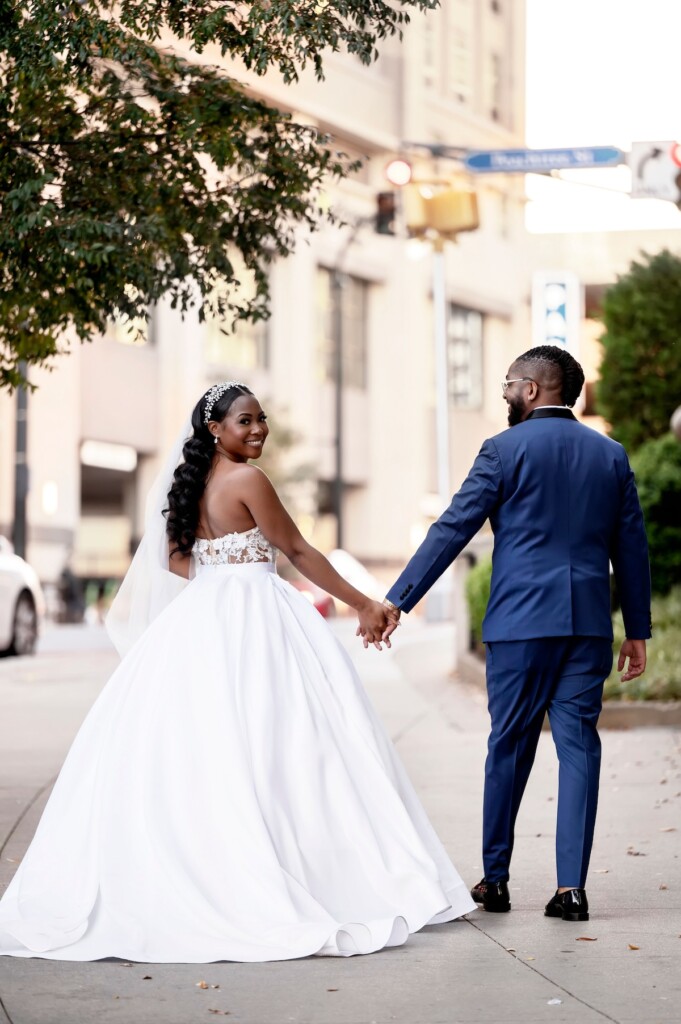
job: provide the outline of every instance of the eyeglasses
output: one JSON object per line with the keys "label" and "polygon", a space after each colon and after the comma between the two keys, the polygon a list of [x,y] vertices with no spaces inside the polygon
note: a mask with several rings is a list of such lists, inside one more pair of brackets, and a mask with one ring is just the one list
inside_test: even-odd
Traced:
{"label": "eyeglasses", "polygon": [[527,377],[522,377],[509,380],[504,380],[501,382],[502,392],[503,396],[505,397],[509,386],[514,383],[523,381],[537,383],[534,379]]}

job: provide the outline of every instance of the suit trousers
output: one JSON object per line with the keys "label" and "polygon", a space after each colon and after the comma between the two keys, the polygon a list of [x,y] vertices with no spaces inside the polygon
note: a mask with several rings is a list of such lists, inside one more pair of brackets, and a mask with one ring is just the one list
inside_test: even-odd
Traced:
{"label": "suit trousers", "polygon": [[603,683],[612,668],[612,642],[606,638],[579,636],[488,643],[486,647],[488,703],[491,725],[486,764],[483,819],[483,858],[485,878],[490,881],[508,880],[513,845],[515,821],[535,755],[544,717],[547,712],[559,762],[559,782],[556,837],[557,883],[559,887],[584,887],[592,845],[597,807],[601,745],[596,727],[602,704]]}

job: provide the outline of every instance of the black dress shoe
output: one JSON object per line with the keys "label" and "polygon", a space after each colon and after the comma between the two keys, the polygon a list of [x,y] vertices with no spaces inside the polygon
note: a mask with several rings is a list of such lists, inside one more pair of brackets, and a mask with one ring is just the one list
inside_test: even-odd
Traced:
{"label": "black dress shoe", "polygon": [[545,907],[545,916],[554,917],[559,917],[567,921],[588,921],[589,917],[587,897],[584,888],[574,888],[562,893],[556,893]]}
{"label": "black dress shoe", "polygon": [[511,907],[507,881],[490,882],[483,878],[471,891],[471,895],[474,901],[482,905],[486,911],[496,913],[504,913],[510,911]]}

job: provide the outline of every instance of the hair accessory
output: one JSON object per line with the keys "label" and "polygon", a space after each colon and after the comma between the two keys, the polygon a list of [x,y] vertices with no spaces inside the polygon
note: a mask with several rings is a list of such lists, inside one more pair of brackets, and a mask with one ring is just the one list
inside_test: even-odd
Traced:
{"label": "hair accessory", "polygon": [[247,386],[241,382],[235,381],[226,381],[212,386],[207,393],[205,397],[204,424],[207,425],[211,418],[212,408],[225,392],[235,387],[240,387],[244,388]]}

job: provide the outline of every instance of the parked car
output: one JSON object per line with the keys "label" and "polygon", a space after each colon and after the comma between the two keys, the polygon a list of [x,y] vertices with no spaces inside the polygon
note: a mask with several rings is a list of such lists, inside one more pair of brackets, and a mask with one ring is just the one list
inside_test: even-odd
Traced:
{"label": "parked car", "polygon": [[35,653],[40,623],[45,607],[44,596],[36,573],[26,561],[15,554],[11,544],[5,537],[0,537],[0,652],[12,655],[26,655]]}
{"label": "parked car", "polygon": [[307,579],[295,569],[285,556],[281,555],[277,563],[277,570],[280,576],[288,582],[305,597],[324,618],[329,618],[335,616],[337,612],[336,605],[333,597]]}

